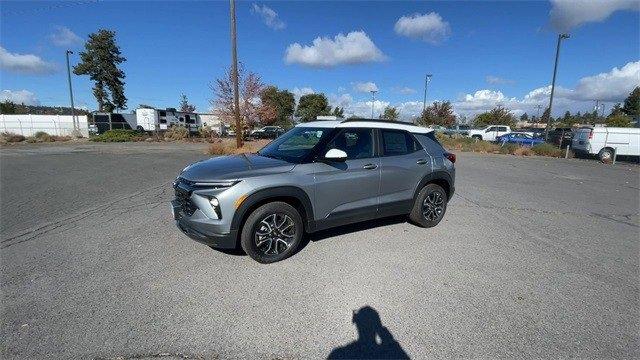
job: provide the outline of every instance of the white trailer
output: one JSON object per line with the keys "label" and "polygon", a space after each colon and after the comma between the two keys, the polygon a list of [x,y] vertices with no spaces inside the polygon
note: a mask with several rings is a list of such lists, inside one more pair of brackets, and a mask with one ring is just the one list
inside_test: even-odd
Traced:
{"label": "white trailer", "polygon": [[173,108],[168,108],[164,110],[152,108],[140,108],[136,110],[135,118],[136,116],[137,129],[144,131],[154,131],[158,130],[163,131],[172,126],[183,126],[188,128],[192,132],[197,132],[201,124],[199,115],[195,113],[181,112]]}

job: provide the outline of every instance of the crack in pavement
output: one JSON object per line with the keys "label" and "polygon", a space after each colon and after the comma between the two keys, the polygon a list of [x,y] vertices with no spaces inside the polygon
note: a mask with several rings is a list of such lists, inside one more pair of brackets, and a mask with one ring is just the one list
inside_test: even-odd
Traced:
{"label": "crack in pavement", "polygon": [[[17,234],[4,238],[0,242],[0,249],[4,249],[14,245],[26,242],[65,226],[74,224],[93,215],[98,212],[107,213],[110,211],[116,211],[120,212],[123,210],[129,211],[133,209],[148,205],[155,205],[165,201],[160,199],[165,195],[167,189],[167,185],[172,182],[162,182],[162,183],[140,191],[135,192],[107,203],[84,210],[69,216],[65,218],[27,229],[22,231]],[[135,204],[124,207],[113,207],[120,203],[148,193],[153,193],[149,197],[159,199],[157,201],[147,202]],[[145,196],[146,200],[149,196]]]}
{"label": "crack in pavement", "polygon": [[614,217],[621,217],[632,221],[634,217],[640,216],[640,213],[620,214],[612,214],[606,215],[593,212],[585,212],[557,211],[540,209],[521,207],[498,206],[489,204],[482,204],[479,202],[456,193],[455,195],[477,207],[489,210],[497,210],[518,211],[549,215],[569,215],[579,217],[585,216],[588,217],[595,217],[627,225],[638,228],[640,228],[640,225],[616,219]]}

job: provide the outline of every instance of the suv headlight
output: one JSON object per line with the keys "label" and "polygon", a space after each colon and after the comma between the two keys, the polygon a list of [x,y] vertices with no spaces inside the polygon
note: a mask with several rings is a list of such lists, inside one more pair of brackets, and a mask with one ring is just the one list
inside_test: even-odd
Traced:
{"label": "suv headlight", "polygon": [[195,182],[194,181],[193,186],[198,187],[216,189],[226,188],[231,187],[240,182],[239,180],[235,180],[233,181],[205,181]]}

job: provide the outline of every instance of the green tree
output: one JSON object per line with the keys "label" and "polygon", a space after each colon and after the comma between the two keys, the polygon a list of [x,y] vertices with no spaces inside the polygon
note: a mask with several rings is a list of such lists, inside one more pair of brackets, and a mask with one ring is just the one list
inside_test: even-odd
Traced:
{"label": "green tree", "polygon": [[576,119],[571,115],[570,111],[566,111],[563,117],[558,119],[561,124],[565,127],[572,127]]}
{"label": "green tree", "polygon": [[344,107],[341,108],[341,107],[336,106],[333,110],[332,114],[337,117],[343,118],[344,116]]}
{"label": "green tree", "polygon": [[264,125],[269,125],[274,124],[285,127],[291,127],[291,118],[295,110],[295,99],[293,94],[287,90],[280,90],[275,86],[267,86],[261,91],[260,96],[262,107],[260,114],[260,122]]}
{"label": "green tree", "polygon": [[529,117],[527,113],[526,112],[524,113],[520,116],[520,120],[523,122],[527,122],[529,121]]}
{"label": "green tree", "polygon": [[418,124],[424,126],[436,125],[445,126],[452,126],[455,122],[456,118],[453,112],[452,104],[448,101],[443,102],[435,102],[431,105],[426,108],[421,115],[417,120]]}
{"label": "green tree", "polygon": [[297,108],[295,114],[299,117],[302,122],[307,122],[316,120],[317,116],[326,115],[330,115],[331,111],[331,107],[329,106],[328,101],[325,95],[320,93],[321,94],[309,94],[301,96],[299,100]]}
{"label": "green tree", "polygon": [[606,119],[605,124],[609,127],[631,127],[632,125],[632,120],[630,117],[623,114],[619,114],[621,115],[610,116]]}
{"label": "green tree", "polygon": [[187,96],[183,93],[180,98],[179,104],[179,108],[181,112],[186,112],[191,113],[195,112],[196,108],[195,105],[189,104]]}
{"label": "green tree", "polygon": [[634,87],[634,89],[625,100],[622,110],[625,114],[633,118],[636,118],[640,116],[640,86]]}
{"label": "green tree", "polygon": [[1,103],[0,104],[0,114],[16,114],[17,112],[17,108],[16,104],[8,100],[6,100]]}
{"label": "green tree", "polygon": [[380,116],[380,120],[381,119],[396,121],[399,119],[399,113],[396,107],[394,107],[386,106],[383,112]]}
{"label": "green tree", "polygon": [[625,114],[622,108],[622,107],[621,103],[616,103],[612,108],[610,114],[607,116],[610,117],[617,116]]}
{"label": "green tree", "polygon": [[474,120],[474,126],[479,127],[484,127],[490,125],[506,125],[514,128],[516,122],[515,118],[511,112],[507,109],[500,106],[498,106],[487,112],[482,113],[476,116]]}
{"label": "green tree", "polygon": [[124,94],[124,72],[117,66],[126,60],[121,54],[120,49],[116,43],[114,31],[102,29],[90,35],[85,45],[85,50],[80,52],[81,62],[74,67],[73,72],[77,75],[88,75],[94,83],[93,93],[98,103],[98,110],[101,111],[111,112],[115,109],[126,109],[127,100]]}

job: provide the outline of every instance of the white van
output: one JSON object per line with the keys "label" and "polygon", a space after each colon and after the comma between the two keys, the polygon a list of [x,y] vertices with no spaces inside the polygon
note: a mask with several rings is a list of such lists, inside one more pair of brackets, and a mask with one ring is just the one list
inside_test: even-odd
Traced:
{"label": "white van", "polygon": [[628,156],[640,156],[640,128],[597,127],[582,127],[574,132],[572,143],[572,150],[579,155],[597,155],[602,162],[611,160],[615,151],[617,155]]}

